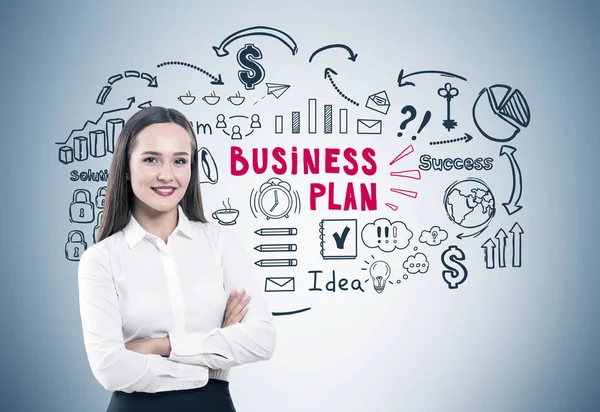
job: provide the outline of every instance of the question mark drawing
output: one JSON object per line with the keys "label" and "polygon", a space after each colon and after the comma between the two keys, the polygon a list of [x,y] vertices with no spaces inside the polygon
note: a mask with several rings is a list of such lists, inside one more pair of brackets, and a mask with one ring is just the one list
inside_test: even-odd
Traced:
{"label": "question mark drawing", "polygon": [[[405,130],[405,129],[409,122],[415,119],[416,115],[416,109],[411,105],[407,105],[402,108],[401,113],[405,115],[408,110],[410,112],[410,116],[402,122],[400,126],[400,130]],[[397,136],[400,137],[402,136],[402,132],[398,132]],[[417,139],[413,136],[413,140]]]}
{"label": "question mark drawing", "polygon": [[[400,126],[400,130],[404,130],[409,122],[413,120],[416,116],[416,110],[412,105],[408,105],[403,108],[401,112],[405,115],[406,111],[411,111],[411,116],[403,121]],[[427,125],[431,118],[431,112],[427,109],[415,136],[414,134],[412,137],[412,140],[416,140],[417,136],[423,129]],[[397,136],[400,137],[402,136],[402,132],[398,132]]]}

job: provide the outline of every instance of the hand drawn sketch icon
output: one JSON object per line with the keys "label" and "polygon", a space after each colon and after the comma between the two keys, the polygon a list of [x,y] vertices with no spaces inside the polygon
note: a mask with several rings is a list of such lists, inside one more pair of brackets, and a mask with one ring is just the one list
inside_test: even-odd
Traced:
{"label": "hand drawn sketch icon", "polygon": [[469,229],[470,233],[461,233],[456,236],[460,239],[466,237],[475,237],[482,233],[488,226],[496,211],[495,199],[490,189],[486,183],[479,179],[471,177],[460,181],[456,181],[447,188],[444,194],[444,205],[447,215],[451,222],[465,229]]}
{"label": "hand drawn sketch icon", "polygon": [[205,183],[216,184],[218,181],[218,169],[215,161],[210,152],[207,148],[203,147],[198,150],[198,157],[199,165],[201,170],[200,179],[200,184]]}
{"label": "hand drawn sketch icon", "polygon": [[189,89],[186,95],[181,95],[176,99],[185,105],[189,105],[193,104],[196,99],[197,98],[190,93]]}
{"label": "hand drawn sketch icon", "polygon": [[290,213],[299,213],[300,205],[299,193],[296,190],[292,191],[290,184],[275,177],[262,184],[257,192],[253,189],[250,195],[250,203],[252,212],[256,218],[255,210],[260,212],[268,219],[273,219],[288,218]]}
{"label": "hand drawn sketch icon", "polygon": [[265,292],[295,292],[295,277],[265,277]]}
{"label": "hand drawn sketch icon", "polygon": [[239,91],[235,94],[237,95],[229,96],[227,99],[229,102],[235,106],[237,106],[241,105],[245,101],[245,97],[241,96],[239,92]]}
{"label": "hand drawn sketch icon", "polygon": [[357,134],[382,134],[382,124],[381,120],[365,119],[357,119]]}
{"label": "hand drawn sketch icon", "polygon": [[95,217],[94,210],[94,206],[91,200],[91,195],[89,191],[85,189],[76,189],[73,194],[73,199],[70,205],[69,214],[69,219],[71,223],[90,223],[94,221]]}
{"label": "hand drawn sketch icon", "polygon": [[449,83],[445,83],[444,87],[438,89],[438,95],[446,100],[447,108],[447,115],[445,120],[443,120],[442,125],[449,131],[455,128],[458,124],[455,120],[450,118],[450,114],[451,100],[459,95],[459,90],[451,85],[451,83],[447,82]]}
{"label": "hand drawn sketch icon", "polygon": [[390,107],[390,102],[386,92],[382,91],[369,96],[367,97],[366,107],[370,109],[383,114],[387,114]]}
{"label": "hand drawn sketch icon", "polygon": [[319,236],[321,249],[320,254],[324,260],[331,259],[335,260],[344,259],[356,259],[357,255],[357,219],[322,219],[319,225]]}
{"label": "hand drawn sketch icon", "polygon": [[272,95],[276,97],[277,99],[281,97],[290,87],[291,86],[286,84],[270,83],[266,83],[267,89],[267,95]]}
{"label": "hand drawn sketch icon", "polygon": [[105,198],[106,194],[107,186],[102,186],[104,187],[99,188],[96,195],[95,200],[95,204],[97,208],[102,209],[104,208]]}
{"label": "hand drawn sketch icon", "polygon": [[292,207],[292,202],[291,187],[288,183],[275,178],[274,178],[261,185],[259,190],[260,192],[258,202],[259,207],[262,213],[269,218],[277,219],[284,217],[289,217],[289,212]]}
{"label": "hand drawn sketch icon", "polygon": [[87,249],[87,245],[83,232],[79,230],[73,230],[68,233],[68,239],[65,245],[65,256],[68,260],[75,261],[79,261],[82,254]]}
{"label": "hand drawn sketch icon", "polygon": [[103,212],[104,211],[100,211],[97,216],[97,219],[96,224],[93,231],[93,240],[94,244],[97,243],[98,236],[102,218]]}
{"label": "hand drawn sketch icon", "polygon": [[223,208],[216,210],[212,214],[212,218],[217,220],[219,224],[227,226],[230,225],[235,225],[237,219],[239,215],[239,210],[232,208],[228,197],[227,204],[223,200]]}
{"label": "hand drawn sketch icon", "polygon": [[[378,293],[382,293],[389,280],[392,270],[390,266],[387,262],[382,260],[378,260],[371,262],[364,260],[364,264],[365,263],[370,266],[368,268],[364,267],[360,269],[369,272],[374,290]],[[371,254],[372,259],[376,258]]]}
{"label": "hand drawn sketch icon", "polygon": [[220,100],[220,96],[217,96],[214,91],[210,94],[212,95],[207,95],[202,98],[202,100],[206,102],[209,105],[216,105]]}
{"label": "hand drawn sketch icon", "polygon": [[472,112],[474,122],[479,131],[487,138],[493,141],[500,142],[507,142],[511,140],[520,132],[521,128],[527,127],[530,121],[531,115],[528,104],[520,90],[501,84],[497,84],[483,89],[479,94],[474,103]]}

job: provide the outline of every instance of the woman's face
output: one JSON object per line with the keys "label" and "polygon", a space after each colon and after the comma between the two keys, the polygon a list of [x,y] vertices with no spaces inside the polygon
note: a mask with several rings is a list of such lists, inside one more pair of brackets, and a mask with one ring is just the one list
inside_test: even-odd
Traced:
{"label": "woman's face", "polygon": [[129,160],[130,168],[129,172],[132,189],[135,196],[134,201],[134,208],[139,209],[140,207],[150,213],[157,212],[167,212],[175,209],[186,192],[191,176],[191,146],[190,137],[185,129],[174,123],[156,123],[145,128],[137,135],[136,144]]}

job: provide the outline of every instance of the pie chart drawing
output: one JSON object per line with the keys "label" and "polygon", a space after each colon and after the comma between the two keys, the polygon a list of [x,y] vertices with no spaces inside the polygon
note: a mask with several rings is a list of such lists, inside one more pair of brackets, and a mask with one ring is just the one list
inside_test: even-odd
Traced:
{"label": "pie chart drawing", "polygon": [[530,121],[531,115],[529,107],[527,102],[520,90],[511,88],[512,87],[502,84],[497,84],[481,90],[475,101],[473,107],[473,116],[474,122],[479,131],[487,138],[493,141],[500,142],[507,142],[511,140],[520,132],[521,128],[527,127]]}

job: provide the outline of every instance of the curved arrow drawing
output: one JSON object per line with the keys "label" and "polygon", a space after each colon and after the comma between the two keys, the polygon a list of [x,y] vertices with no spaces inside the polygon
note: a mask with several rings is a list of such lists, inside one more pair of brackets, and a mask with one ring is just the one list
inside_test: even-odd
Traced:
{"label": "curved arrow drawing", "polygon": [[509,201],[503,205],[508,214],[511,215],[519,211],[523,207],[518,204],[522,194],[522,175],[518,164],[515,158],[514,154],[518,149],[508,145],[503,145],[500,150],[500,156],[505,155],[509,158],[510,164],[511,166],[513,179],[512,190]]}
{"label": "curved arrow drawing", "polygon": [[311,63],[314,57],[319,53],[328,49],[335,48],[342,48],[346,50],[349,54],[351,56],[347,59],[354,62],[356,61],[357,55],[349,46],[342,44],[332,44],[320,48],[313,52],[309,59],[309,63]]}
{"label": "curved arrow drawing", "polygon": [[133,96],[127,99],[129,103],[126,107],[119,108],[103,112],[96,121],[92,121],[88,120],[81,128],[72,130],[64,142],[55,142],[55,144],[62,145],[66,145],[74,133],[81,132],[85,130],[89,124],[96,125],[100,122],[105,115],[121,111],[125,111],[131,108],[136,99]]}
{"label": "curved arrow drawing", "polygon": [[423,74],[439,74],[442,76],[454,78],[462,80],[467,81],[467,79],[459,75],[444,71],[430,70],[414,72],[406,75],[404,75],[404,69],[401,69],[397,80],[399,88],[400,87],[411,85],[409,86],[415,86],[415,84],[411,82],[401,82],[405,79],[412,76]]}
{"label": "curved arrow drawing", "polygon": [[256,26],[244,29],[243,29],[228,36],[223,40],[219,46],[212,46],[218,57],[223,57],[228,55],[230,53],[225,49],[228,45],[238,39],[249,36],[262,35],[276,38],[286,45],[291,51],[293,56],[297,53],[298,49],[296,42],[286,33],[277,29],[265,26]]}
{"label": "curved arrow drawing", "polygon": [[129,78],[133,77],[142,79],[148,81],[147,87],[151,87],[155,88],[158,87],[157,77],[145,72],[141,73],[135,70],[128,70],[121,74],[121,73],[111,76],[107,81],[108,85],[106,85],[102,88],[97,97],[96,103],[102,105],[105,103],[106,99],[112,90],[112,86],[117,82],[125,78]]}
{"label": "curved arrow drawing", "polygon": [[461,239],[471,237],[476,237],[480,235],[488,226],[489,225],[485,225],[483,228],[473,233],[459,233],[457,236],[458,239]]}
{"label": "curved arrow drawing", "polygon": [[194,69],[211,78],[212,79],[211,84],[216,85],[223,85],[224,83],[222,79],[220,74],[216,77],[205,70],[192,64],[184,62],[176,61],[172,61],[168,62],[164,62],[157,65],[158,68],[169,65],[180,65]]}
{"label": "curved arrow drawing", "polygon": [[326,68],[324,72],[324,77],[329,80],[332,85],[339,95],[343,97],[344,99],[357,106],[359,106],[359,103],[348,97],[343,93],[342,93],[333,80],[331,74],[333,74],[337,75],[337,72],[330,68]]}

